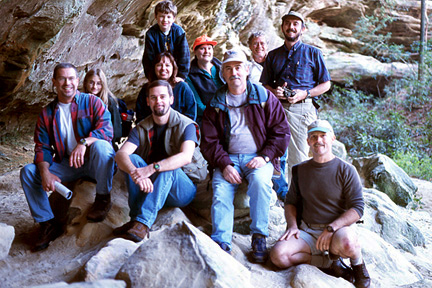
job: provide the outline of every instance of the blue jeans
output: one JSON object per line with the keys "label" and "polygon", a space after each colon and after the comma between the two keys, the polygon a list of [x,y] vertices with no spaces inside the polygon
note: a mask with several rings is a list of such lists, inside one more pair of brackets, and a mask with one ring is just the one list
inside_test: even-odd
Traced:
{"label": "blue jeans", "polygon": [[286,177],[286,160],[288,153],[288,148],[280,159],[281,170],[281,174],[279,178],[273,179],[272,180],[274,188],[277,194],[280,199],[284,199],[288,191],[288,183]]}
{"label": "blue jeans", "polygon": [[[271,180],[273,173],[273,166],[270,162],[258,169],[251,169],[246,167],[247,163],[258,155],[256,154],[229,154],[230,158],[234,164],[234,168],[239,172],[241,177],[248,182],[248,189],[247,193],[250,198],[250,216],[252,220],[250,227],[252,233],[257,233],[268,237],[269,210],[272,190],[271,189]],[[232,239],[232,235],[234,218],[234,207],[233,202],[236,191],[239,185],[229,183],[223,176],[223,172],[217,167],[214,172],[212,185],[213,189],[213,198],[211,211],[213,228],[211,238],[218,243],[226,243],[230,245]]]}
{"label": "blue jeans", "polygon": [[[115,153],[111,144],[104,140],[98,140],[89,147],[89,157],[85,159],[84,165],[79,168],[69,167],[69,158],[65,157],[61,163],[52,162],[49,171],[60,178],[64,182],[70,182],[81,178],[85,176],[89,176],[97,181],[96,190],[98,194],[109,194],[112,188],[112,181],[114,169],[114,159]],[[42,180],[36,164],[28,164],[20,170],[20,180],[32,215],[36,222],[44,222],[54,218],[49,202],[46,191],[42,189]]]}
{"label": "blue jeans", "polygon": [[285,199],[286,192],[287,194],[288,192],[288,184],[285,173],[286,173],[286,159],[288,155],[288,149],[287,149],[280,159],[281,163],[281,174],[280,178],[272,179],[274,189],[276,193],[280,199]]}
{"label": "blue jeans", "polygon": [[[165,206],[170,207],[183,207],[189,204],[194,199],[196,192],[196,186],[183,171],[180,167],[177,169],[153,174],[151,178],[153,183],[153,192],[149,193],[142,192],[137,184],[135,184],[129,174],[125,173],[126,183],[128,188],[129,196],[128,200],[130,209],[130,215],[131,219],[142,223],[151,228],[156,219],[159,210]],[[138,168],[147,166],[146,162],[139,156],[135,154],[130,155],[130,159],[134,165]]]}

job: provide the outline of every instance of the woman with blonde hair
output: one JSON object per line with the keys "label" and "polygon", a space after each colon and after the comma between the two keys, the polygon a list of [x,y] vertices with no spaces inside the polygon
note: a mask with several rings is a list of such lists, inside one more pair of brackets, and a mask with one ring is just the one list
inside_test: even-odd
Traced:
{"label": "woman with blonde hair", "polygon": [[109,89],[107,84],[107,80],[105,74],[101,69],[97,68],[93,68],[86,73],[83,84],[85,93],[90,93],[99,97],[107,105],[109,110],[111,114],[111,120],[113,127],[114,136],[112,142],[114,147],[116,147],[115,143],[119,142],[122,135],[122,129],[121,116],[119,111],[118,102],[117,98],[113,95]]}

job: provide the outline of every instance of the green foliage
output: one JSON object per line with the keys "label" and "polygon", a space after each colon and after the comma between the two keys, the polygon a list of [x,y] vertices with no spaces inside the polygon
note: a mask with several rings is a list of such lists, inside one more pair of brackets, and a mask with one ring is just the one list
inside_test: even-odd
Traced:
{"label": "green foliage", "polygon": [[402,168],[405,172],[411,176],[423,179],[428,181],[432,181],[432,157],[418,155],[417,153],[411,152],[406,153],[399,151],[393,155],[393,159],[398,166]]}
{"label": "green foliage", "polygon": [[398,45],[390,42],[392,35],[390,32],[386,32],[387,28],[391,25],[394,20],[394,17],[391,12],[396,9],[396,2],[393,0],[380,0],[375,11],[371,15],[367,15],[357,21],[353,32],[355,37],[364,43],[360,52],[366,55],[370,55],[383,62],[401,61],[405,61],[409,58],[410,54],[405,50],[403,45]]}
{"label": "green foliage", "polygon": [[[399,100],[399,104],[409,111],[413,111],[417,108],[429,103],[432,92],[432,71],[428,67],[432,67],[432,40],[430,40],[425,44],[424,59],[424,77],[423,81],[419,80],[418,77],[417,70],[413,71],[401,79],[393,80],[383,91],[388,95],[400,96],[394,98]],[[419,53],[419,43],[416,42],[412,45],[413,53]],[[396,99],[392,101],[396,104]]]}
{"label": "green foliage", "polygon": [[331,108],[325,109],[323,118],[327,118],[333,123],[336,135],[341,142],[345,144],[349,154],[354,157],[363,156],[379,153],[391,155],[398,151],[411,151],[415,145],[411,140],[411,133],[410,128],[405,123],[405,118],[400,114],[394,111],[385,109],[386,100],[378,99],[374,99],[372,95],[365,94],[364,92],[335,86],[330,95],[328,96],[327,101]]}
{"label": "green foliage", "polygon": [[[428,69],[432,64],[432,39],[426,43],[424,58],[424,79],[420,82],[416,65],[401,79],[392,80],[384,89],[384,98],[379,98],[354,89],[354,83],[361,81],[355,74],[351,79],[347,79],[345,87],[334,86],[332,91],[324,96],[324,100],[329,107],[325,108],[321,118],[326,118],[333,124],[337,138],[345,145],[350,156],[359,157],[379,153],[385,154],[390,157],[405,171],[412,176],[432,181],[432,112],[432,69]],[[392,36],[389,28],[394,20],[392,11],[396,9],[395,0],[378,0],[372,14],[357,21],[353,36],[363,42],[361,53],[372,56],[383,62],[390,62],[395,61],[418,64],[411,56],[417,55],[420,50],[418,42],[413,43],[411,47],[405,47],[391,43]],[[422,207],[421,199],[415,199],[416,206]]]}

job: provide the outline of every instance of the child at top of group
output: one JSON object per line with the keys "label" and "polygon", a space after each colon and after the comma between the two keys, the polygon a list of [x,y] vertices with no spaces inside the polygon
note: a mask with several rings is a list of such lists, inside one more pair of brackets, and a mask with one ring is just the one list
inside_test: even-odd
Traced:
{"label": "child at top of group", "polygon": [[89,93],[99,97],[103,101],[105,105],[107,105],[108,109],[111,114],[111,120],[113,127],[114,136],[112,142],[114,144],[119,141],[122,136],[122,127],[121,118],[118,106],[118,100],[112,93],[108,87],[106,78],[105,74],[101,69],[97,68],[93,68],[86,73],[83,84],[85,93]]}
{"label": "child at top of group", "polygon": [[178,67],[177,81],[184,81],[188,75],[190,64],[190,54],[185,32],[182,27],[174,23],[177,12],[177,8],[170,0],[165,0],[158,3],[155,8],[155,18],[158,23],[154,25],[146,32],[145,41],[145,48],[142,61],[146,78],[151,82],[157,80],[153,66],[155,57],[162,52],[167,51],[173,55]]}

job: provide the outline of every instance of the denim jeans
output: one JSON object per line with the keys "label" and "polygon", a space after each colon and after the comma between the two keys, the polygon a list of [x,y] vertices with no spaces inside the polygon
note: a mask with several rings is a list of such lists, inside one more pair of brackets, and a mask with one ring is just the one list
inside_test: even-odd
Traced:
{"label": "denim jeans", "polygon": [[[97,181],[96,190],[97,194],[109,194],[112,188],[112,181],[114,169],[114,159],[115,153],[111,144],[104,140],[98,140],[89,147],[89,157],[85,159],[84,165],[79,168],[69,167],[69,158],[65,157],[61,163],[52,162],[49,171],[60,178],[64,182],[70,182],[81,178],[85,176],[89,176]],[[36,222],[45,222],[55,217],[50,206],[47,194],[42,187],[42,180],[36,164],[28,164],[20,170],[20,180],[32,215]]]}
{"label": "denim jeans", "polygon": [[[257,169],[251,169],[246,167],[247,163],[258,155],[256,154],[229,154],[230,158],[234,164],[234,168],[239,172],[243,180],[248,182],[248,188],[247,193],[250,198],[250,216],[252,220],[250,227],[252,233],[257,233],[268,237],[269,210],[272,190],[271,189],[271,180],[273,173],[273,165],[269,162],[264,166]],[[236,191],[239,185],[229,183],[223,176],[223,172],[217,167],[214,172],[212,185],[213,189],[213,198],[211,211],[213,228],[211,238],[218,243],[226,243],[230,245],[232,238],[234,215],[234,207],[233,202]]]}
{"label": "denim jeans", "polygon": [[[142,192],[137,184],[135,184],[129,174],[125,173],[126,183],[128,188],[129,196],[128,200],[130,209],[130,214],[131,220],[135,220],[144,224],[148,227],[151,228],[156,219],[159,210],[165,206],[168,207],[183,207],[189,204],[194,199],[196,192],[196,186],[183,171],[180,167],[177,169],[153,174],[151,178],[153,183],[153,192],[149,193]],[[135,154],[130,155],[130,159],[134,165],[138,168],[147,166],[146,162],[139,156]]]}
{"label": "denim jeans", "polygon": [[288,153],[288,148],[280,159],[281,170],[281,174],[279,178],[273,179],[272,180],[274,188],[277,194],[280,199],[285,199],[285,197],[288,191],[288,184],[286,176],[286,160]]}

